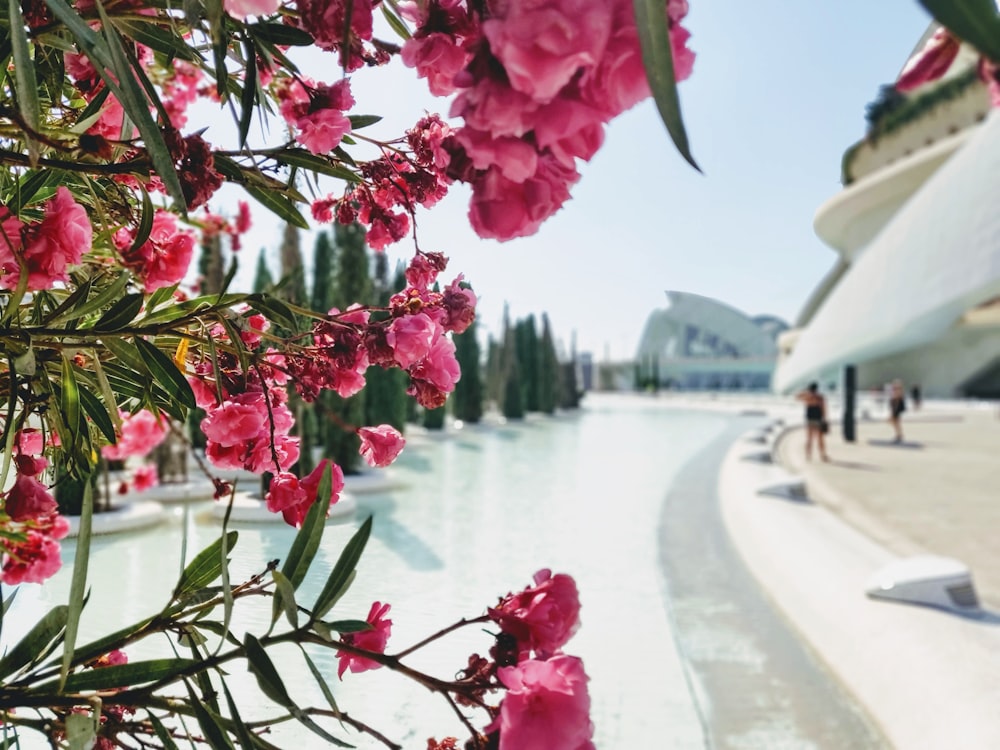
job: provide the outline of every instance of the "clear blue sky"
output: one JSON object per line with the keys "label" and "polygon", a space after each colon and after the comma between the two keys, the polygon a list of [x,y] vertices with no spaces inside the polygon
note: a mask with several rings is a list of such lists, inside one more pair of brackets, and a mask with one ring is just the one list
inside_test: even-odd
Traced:
{"label": "clear blue sky", "polygon": [[[846,148],[864,135],[864,109],[882,84],[893,80],[931,19],[914,0],[766,0],[721,3],[693,0],[686,23],[697,58],[693,76],[680,87],[683,110],[694,154],[705,174],[697,174],[676,154],[651,103],[643,104],[611,123],[603,150],[584,167],[572,200],[533,237],[506,243],[478,240],[466,221],[468,194],[460,185],[435,209],[417,218],[421,248],[444,251],[452,260],[449,273],[463,271],[481,297],[480,320],[486,332],[497,333],[505,300],[515,318],[547,311],[557,336],[567,342],[575,330],[580,351],[592,351],[598,359],[631,357],[649,312],[665,305],[664,289],[675,289],[715,297],[751,315],[772,313],[791,322],[836,256],[813,235],[812,220],[817,207],[839,190],[840,157]],[[358,113],[380,113],[387,118],[370,132],[390,138],[412,124],[425,109],[447,114],[448,101],[431,98],[408,70],[359,71],[352,78]],[[255,207],[256,228],[246,242],[241,278],[251,278],[259,246],[277,247],[281,229]],[[411,246],[403,242],[388,251],[393,259],[410,257]],[[304,68],[306,73],[330,81],[330,72]]]}

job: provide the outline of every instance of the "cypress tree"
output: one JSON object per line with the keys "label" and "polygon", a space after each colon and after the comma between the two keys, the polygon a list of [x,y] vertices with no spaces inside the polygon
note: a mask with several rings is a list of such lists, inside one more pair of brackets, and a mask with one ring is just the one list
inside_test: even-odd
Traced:
{"label": "cypress tree", "polygon": [[291,303],[300,306],[307,304],[305,279],[298,227],[286,222],[280,250],[281,269],[283,288],[282,298]]}
{"label": "cypress tree", "polygon": [[222,242],[220,234],[216,232],[203,237],[199,262],[200,281],[199,286],[200,293],[204,295],[217,294],[221,292],[225,276],[224,261],[222,253]]}
{"label": "cypress tree", "polygon": [[553,414],[558,403],[559,379],[559,365],[551,332],[548,315],[542,314],[542,334],[538,346],[538,406],[540,411],[547,414]]}
{"label": "cypress tree", "polygon": [[575,332],[574,332],[571,345],[570,360],[561,365],[562,384],[560,390],[560,406],[564,409],[574,409],[579,407],[580,395],[577,379],[577,360]]}
{"label": "cypress tree", "polygon": [[504,325],[505,335],[501,353],[502,383],[500,394],[500,410],[503,416],[509,419],[520,419],[524,417],[524,396],[522,378],[515,329],[510,327],[505,308],[505,318]]}
{"label": "cypress tree", "polygon": [[524,410],[530,412],[540,411],[539,393],[540,389],[539,346],[534,315],[530,315],[525,319],[518,321],[515,327],[515,343],[519,365],[524,397]]}
{"label": "cypress tree", "polygon": [[502,344],[489,335],[487,342],[486,377],[486,397],[497,409],[502,400],[501,396],[503,388]]}
{"label": "cypress tree", "polygon": [[314,245],[313,268],[313,288],[310,302],[312,311],[326,313],[333,305],[334,267],[335,260],[334,247],[327,232],[319,232]]}
{"label": "cypress tree", "polygon": [[424,409],[422,422],[424,427],[429,430],[443,430],[445,424],[445,420],[447,409],[447,405],[442,406],[434,409]]}
{"label": "cypress tree", "polygon": [[[401,432],[406,429],[408,401],[413,401],[406,393],[408,378],[406,372],[395,367],[386,369],[378,366],[368,368],[365,396],[365,423],[369,425],[389,424]],[[402,269],[398,272],[391,288],[388,279],[388,261],[385,253],[375,253],[375,303],[381,307],[387,307],[393,290],[402,290],[406,284]],[[380,315],[387,318],[388,313],[373,313],[371,318],[376,319]]]}
{"label": "cypress tree", "polygon": [[253,284],[253,293],[260,293],[269,291],[274,287],[274,280],[267,262],[266,255],[266,250],[262,247],[259,253],[257,263],[255,276]]}
{"label": "cypress tree", "polygon": [[454,408],[454,417],[468,423],[479,423],[483,412],[483,386],[480,370],[480,350],[477,334],[477,326],[474,321],[464,332],[453,336],[456,349],[456,358],[460,366],[462,375],[456,384],[454,393],[451,398]]}

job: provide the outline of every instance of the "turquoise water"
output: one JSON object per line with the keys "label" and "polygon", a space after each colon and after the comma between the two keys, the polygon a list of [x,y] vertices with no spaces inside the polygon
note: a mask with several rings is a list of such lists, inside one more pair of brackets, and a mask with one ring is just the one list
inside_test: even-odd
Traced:
{"label": "turquoise water", "polygon": [[[509,425],[467,428],[443,438],[416,436],[392,470],[401,487],[385,493],[360,495],[357,519],[328,528],[312,577],[300,590],[300,599],[308,603],[317,593],[344,543],[365,516],[374,514],[373,534],[352,589],[331,616],[364,618],[373,599],[392,603],[393,632],[388,651],[397,651],[464,616],[477,616],[501,595],[524,587],[540,567],[575,576],[582,600],[582,628],[565,650],[583,657],[590,679],[596,746],[601,748],[701,746],[664,608],[657,530],[662,501],[678,469],[725,428],[730,416],[669,409],[654,399],[590,397],[579,413]],[[94,589],[83,625],[85,639],[156,611],[172,589],[180,568],[184,529],[189,534],[187,559],[218,536],[220,525],[201,507],[177,511],[171,522],[148,531],[96,539],[90,568]],[[463,735],[453,712],[441,699],[382,670],[336,678],[333,652],[312,653],[315,661],[328,674],[342,710],[374,725],[403,746],[424,749],[427,736]],[[282,557],[295,531],[278,524],[244,525],[232,557],[234,583],[260,570],[266,560]],[[474,626],[413,657],[412,664],[447,679],[462,669],[470,652],[487,653],[492,639]],[[64,571],[46,588],[24,587],[4,633],[7,644],[44,605],[64,602],[69,578]],[[278,665],[293,695],[304,705],[325,703],[294,648],[281,653]],[[264,632],[271,608],[265,606],[237,611],[233,632]],[[245,675],[235,675],[231,685],[249,706],[266,706]],[[311,739],[304,731],[279,726],[270,740],[284,747]],[[129,650],[132,659],[163,655],[154,648]],[[361,747],[382,746],[347,736]],[[68,543],[63,558],[71,560],[73,543]]]}

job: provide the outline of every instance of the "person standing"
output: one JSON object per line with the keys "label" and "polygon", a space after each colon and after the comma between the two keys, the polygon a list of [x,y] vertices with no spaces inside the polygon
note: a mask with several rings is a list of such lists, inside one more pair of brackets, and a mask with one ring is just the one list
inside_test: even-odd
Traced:
{"label": "person standing", "polygon": [[828,429],[828,423],[826,417],[826,406],[825,399],[819,391],[817,382],[811,382],[805,391],[798,393],[796,398],[804,402],[805,406],[806,438],[805,451],[806,459],[811,460],[812,449],[814,441],[818,446],[820,456],[823,461],[829,461],[825,446],[825,434]]}
{"label": "person standing", "polygon": [[901,426],[901,416],[906,409],[905,400],[905,392],[903,382],[899,379],[895,379],[892,383],[890,389],[889,408],[890,414],[889,421],[893,428],[895,434],[893,442],[899,444],[903,442],[903,436]]}

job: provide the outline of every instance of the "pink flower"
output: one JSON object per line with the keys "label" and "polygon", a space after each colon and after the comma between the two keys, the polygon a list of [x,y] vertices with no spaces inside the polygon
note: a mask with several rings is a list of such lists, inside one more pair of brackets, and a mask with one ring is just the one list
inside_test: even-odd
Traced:
{"label": "pink flower", "polygon": [[554,98],[580,69],[594,67],[603,56],[611,24],[611,3],[588,0],[554,0],[544,3],[513,2],[499,5],[502,11],[482,23],[483,32],[489,41],[491,53],[502,63],[512,88],[526,94],[536,101],[547,102]]}
{"label": "pink flower", "polygon": [[193,232],[179,229],[175,215],[163,209],[157,209],[154,215],[152,228],[149,239],[140,248],[132,248],[132,235],[126,231],[120,232],[115,238],[116,244],[121,252],[124,263],[144,282],[144,290],[148,292],[177,283],[183,279],[189,267],[196,239]]}
{"label": "pink flower", "polygon": [[132,488],[137,492],[142,492],[152,488],[159,484],[157,469],[155,465],[150,464],[138,467],[132,472]]}
{"label": "pink flower", "polygon": [[16,287],[20,278],[20,267],[17,260],[18,254],[28,269],[28,290],[50,289],[56,281],[66,281],[68,267],[79,263],[83,254],[90,251],[93,231],[85,209],[76,202],[68,189],[61,185],[53,198],[46,203],[44,217],[40,223],[29,228],[23,249],[19,248],[21,223],[8,219],[3,222],[3,231],[12,240],[15,235],[18,239],[11,244],[0,242],[0,264],[4,272],[0,280],[0,285],[11,290]]}
{"label": "pink flower", "polygon": [[463,287],[464,275],[460,273],[445,290],[442,296],[442,305],[446,313],[442,323],[444,329],[459,334],[463,332],[475,321],[475,309],[477,298],[474,292],[469,288]]}
{"label": "pink flower", "polygon": [[57,541],[67,535],[70,526],[64,517],[57,515],[50,515],[36,528],[27,529],[24,540],[4,539],[0,540],[4,553],[4,558],[0,575],[0,581],[9,585],[24,583],[42,583],[56,573],[61,566],[60,547]]}
{"label": "pink flower", "polygon": [[57,509],[57,505],[46,487],[34,477],[19,473],[13,485],[6,495],[4,510],[13,521],[24,521],[31,520],[54,513]]}
{"label": "pink flower", "polygon": [[427,79],[429,91],[436,96],[448,96],[455,91],[454,78],[468,63],[471,56],[451,35],[443,33],[431,33],[422,37],[415,36],[404,43],[401,52],[402,62],[407,66],[416,69],[418,77]]}
{"label": "pink flower", "polygon": [[503,599],[497,607],[489,610],[490,617],[497,622],[502,631],[513,636],[523,651],[534,651],[542,656],[552,655],[566,643],[579,627],[580,604],[576,584],[571,576],[564,574],[552,575],[550,570],[544,569],[537,572],[534,577],[535,585],[517,594],[512,594]]}
{"label": "pink flower", "polygon": [[440,329],[438,325],[427,315],[423,313],[396,318],[388,328],[386,339],[389,346],[393,349],[396,362],[403,368],[408,368],[428,356],[433,342]]}
{"label": "pink flower", "polygon": [[275,14],[280,6],[280,0],[224,0],[224,9],[231,16],[240,20],[245,20],[247,16],[267,16]]}
{"label": "pink flower", "polygon": [[[344,635],[342,640],[346,643],[371,652],[384,653],[391,632],[392,620],[384,619],[390,609],[390,605],[375,601],[372,605],[366,620],[373,629],[366,631]],[[336,654],[339,661],[338,676],[342,679],[343,675],[348,669],[355,673],[378,668],[380,664],[366,657],[352,654],[342,650]]]}
{"label": "pink flower", "polygon": [[318,500],[317,496],[320,482],[328,464],[332,469],[331,495],[326,499],[327,507],[337,502],[344,486],[343,473],[339,466],[325,458],[307,477],[300,479],[287,472],[281,472],[273,477],[265,499],[268,510],[275,513],[281,512],[286,523],[297,528],[300,527],[314,501]]}
{"label": "pink flower", "polygon": [[593,750],[593,725],[589,717],[590,700],[586,684],[588,680],[581,660],[575,656],[559,655],[545,661],[529,660],[515,666],[498,668],[497,675],[508,690],[501,703],[499,717],[485,730],[489,732],[499,730],[499,750]]}
{"label": "pink flower", "polygon": [[102,448],[102,455],[109,460],[123,460],[132,456],[145,456],[150,454],[166,437],[167,428],[162,421],[149,411],[144,409],[130,416],[126,413],[122,413],[122,430],[117,443],[113,445],[107,445]]}
{"label": "pink flower", "polygon": [[296,140],[315,154],[325,154],[337,147],[343,138],[351,129],[350,120],[342,113],[354,106],[355,101],[351,93],[349,81],[345,79],[331,85],[314,84],[307,79],[294,79],[287,82],[278,92],[280,101],[279,109],[288,124],[296,131]]}
{"label": "pink flower", "polygon": [[361,439],[360,454],[371,467],[385,467],[392,463],[404,448],[406,440],[392,425],[385,424],[375,427],[362,427],[357,431]]}
{"label": "pink flower", "polygon": [[449,393],[454,390],[455,383],[460,379],[461,373],[460,367],[455,356],[455,344],[439,329],[426,356],[408,369],[412,378],[428,382],[443,393]]}
{"label": "pink flower", "polygon": [[937,79],[944,75],[951,66],[960,51],[960,40],[943,27],[938,29],[921,50],[908,61],[895,84],[895,88],[901,92],[909,92],[924,84]]}

